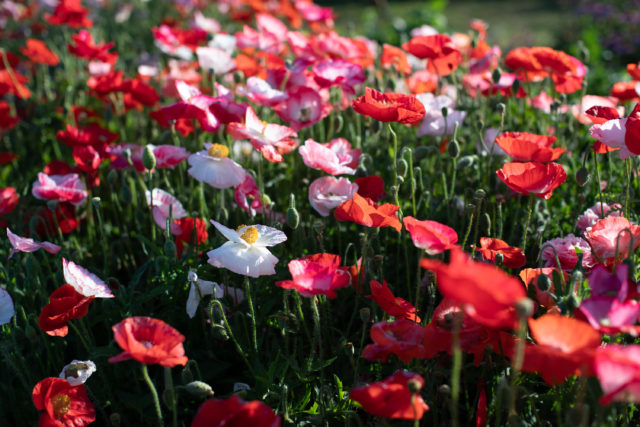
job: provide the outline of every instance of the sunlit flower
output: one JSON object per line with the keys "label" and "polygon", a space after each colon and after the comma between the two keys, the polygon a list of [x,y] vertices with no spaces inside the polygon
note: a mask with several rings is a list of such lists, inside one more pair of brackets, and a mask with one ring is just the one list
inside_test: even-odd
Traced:
{"label": "sunlit flower", "polygon": [[[148,206],[152,207],[152,214],[155,222],[162,230],[166,230],[167,221],[171,215],[174,220],[184,218],[188,215],[180,202],[173,196],[169,193],[159,188],[154,188],[151,192],[147,190],[145,192],[146,200]],[[180,234],[180,228],[177,224],[171,223],[171,232],[174,234]]]}
{"label": "sunlit flower", "polygon": [[7,236],[13,248],[8,257],[9,260],[13,256],[15,252],[33,252],[42,249],[52,254],[58,253],[61,249],[61,247],[47,241],[43,242],[36,242],[32,239],[19,236],[15,235],[8,227],[7,229]]}
{"label": "sunlit flower", "polygon": [[228,157],[229,151],[227,147],[221,144],[216,144],[205,143],[205,150],[196,153],[189,156],[188,161],[190,168],[187,172],[197,180],[208,184],[215,188],[223,189],[237,186],[244,181],[246,173],[242,167]]}
{"label": "sunlit flower", "polygon": [[604,394],[600,399],[600,403],[606,405],[615,401],[633,403],[640,402],[640,345],[623,345],[611,344],[597,349],[594,360],[594,370],[599,380]]}
{"label": "sunlit flower", "polygon": [[335,290],[349,286],[350,282],[350,275],[347,271],[348,267],[340,267],[341,260],[340,256],[326,253],[320,253],[306,256],[300,259],[295,259],[289,262],[288,267],[293,280],[289,280],[276,282],[276,285],[285,289],[294,289],[299,292],[302,296],[309,297],[322,294],[330,298],[337,298]]}
{"label": "sunlit flower", "polygon": [[622,216],[622,206],[617,203],[610,205],[606,203],[601,203],[597,202],[592,207],[587,209],[583,214],[578,217],[577,226],[583,233],[587,231],[597,223],[602,218],[608,216]]}
{"label": "sunlit flower", "polygon": [[409,233],[415,246],[423,250],[430,255],[435,255],[451,248],[458,242],[458,236],[454,229],[438,222],[429,220],[420,221],[410,216],[407,216],[402,219],[405,227]]}
{"label": "sunlit flower", "polygon": [[41,200],[52,200],[62,202],[69,202],[77,206],[83,203],[88,196],[84,182],[80,179],[79,175],[74,173],[63,175],[47,175],[43,173],[38,173],[38,180],[33,183],[32,190],[33,196]]}
{"label": "sunlit flower", "polygon": [[333,175],[350,174],[354,174],[361,154],[361,150],[355,149],[351,149],[351,145],[345,138],[336,138],[325,144],[318,143],[312,139],[307,139],[304,146],[301,146],[298,150],[306,166],[315,169],[319,169],[325,172]]}
{"label": "sunlit flower", "polygon": [[86,297],[105,298],[113,298],[114,296],[109,288],[102,279],[90,272],[86,269],[74,263],[63,258],[63,273],[65,281],[74,288],[77,292]]}
{"label": "sunlit flower", "polygon": [[233,393],[229,399],[210,399],[201,404],[191,424],[191,427],[205,427],[218,426],[239,427],[243,426],[262,427],[280,427],[281,420],[268,405],[260,401],[251,401],[247,402]]}
{"label": "sunlit flower", "polygon": [[326,176],[314,180],[309,187],[309,201],[312,207],[322,216],[329,216],[332,210],[344,202],[352,198],[354,194],[358,189],[357,184],[353,184],[347,178],[336,178],[332,176]]}
{"label": "sunlit flower", "polygon": [[60,378],[50,377],[42,380],[35,385],[32,392],[32,400],[37,410],[44,411],[40,416],[38,423],[39,426],[85,426],[93,423],[96,419],[96,412],[88,396],[84,385],[72,386],[68,381]]}

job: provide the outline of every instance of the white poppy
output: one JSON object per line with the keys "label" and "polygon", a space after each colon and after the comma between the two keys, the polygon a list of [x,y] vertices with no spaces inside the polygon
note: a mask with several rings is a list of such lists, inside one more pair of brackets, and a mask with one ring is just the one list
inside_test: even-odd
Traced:
{"label": "white poppy", "polygon": [[90,360],[85,361],[73,360],[70,364],[66,365],[60,373],[59,378],[65,379],[72,386],[77,386],[85,383],[90,376],[96,371],[96,365]]}
{"label": "white poppy", "polygon": [[205,150],[198,152],[189,156],[188,162],[191,167],[188,171],[189,175],[201,182],[205,182],[215,188],[223,189],[237,186],[243,182],[246,173],[242,167],[228,157],[229,151],[227,147],[221,144],[217,144],[205,143]]}
{"label": "white poppy", "polygon": [[191,285],[186,307],[187,314],[190,318],[194,317],[201,299],[202,297],[210,295],[214,296],[214,298],[222,298],[224,295],[224,290],[222,286],[214,282],[199,279],[197,275],[193,270],[188,273],[188,280]]}

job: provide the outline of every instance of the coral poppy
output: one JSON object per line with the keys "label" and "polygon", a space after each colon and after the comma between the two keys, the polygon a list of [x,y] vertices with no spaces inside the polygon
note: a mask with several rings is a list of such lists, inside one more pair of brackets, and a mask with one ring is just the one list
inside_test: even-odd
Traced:
{"label": "coral poppy", "polygon": [[448,297],[461,304],[466,314],[479,323],[490,327],[504,329],[512,329],[516,327],[518,319],[515,309],[515,304],[527,297],[523,285],[515,278],[505,273],[500,269],[492,265],[473,261],[459,247],[453,247],[451,251],[451,259],[448,265],[436,260],[423,258],[420,263],[423,268],[433,271],[437,277],[437,285],[444,296]]}
{"label": "coral poppy", "polygon": [[252,401],[246,402],[233,393],[229,399],[210,399],[201,404],[191,424],[191,427],[209,427],[213,426],[240,427],[250,426],[255,427],[280,427],[281,423],[281,419],[271,408],[261,401]]}
{"label": "coral poppy", "polygon": [[285,289],[294,289],[299,292],[302,296],[309,297],[320,294],[325,295],[330,298],[337,298],[335,290],[349,286],[351,278],[347,267],[340,267],[341,260],[341,256],[325,253],[319,253],[290,261],[288,267],[293,280],[288,280],[276,282],[276,285]]}
{"label": "coral poppy", "polygon": [[415,96],[396,93],[383,93],[371,88],[365,88],[365,95],[354,100],[352,104],[353,108],[357,113],[371,117],[376,120],[384,122],[399,122],[405,124],[414,124],[422,120],[425,116],[426,112],[424,106]]}
{"label": "coral poppy", "polygon": [[356,192],[352,199],[346,201],[338,206],[334,212],[334,217],[340,221],[352,221],[358,224],[370,227],[394,227],[399,233],[402,228],[402,224],[398,220],[396,213],[401,207],[388,203],[379,206],[370,199],[362,197]]}
{"label": "coral poppy", "polygon": [[402,48],[420,59],[428,59],[428,69],[432,72],[442,76],[450,75],[458,66],[462,58],[460,52],[455,46],[449,36],[442,34],[436,34],[432,35],[426,35],[413,37],[409,42],[403,44]]}
{"label": "coral poppy", "polygon": [[423,250],[430,255],[436,255],[455,246],[458,240],[458,236],[454,229],[435,221],[427,220],[420,221],[410,216],[403,217],[404,226],[410,234],[413,242],[415,246]]}
{"label": "coral poppy", "polygon": [[502,168],[496,172],[498,177],[509,187],[514,191],[526,195],[530,193],[546,200],[552,196],[552,191],[566,181],[566,173],[564,169],[560,164],[552,163],[543,164],[536,162],[528,162],[526,163],[505,163]]}
{"label": "coral poppy", "polygon": [[398,72],[402,74],[407,75],[411,73],[411,69],[406,52],[399,48],[385,43],[383,46],[383,51],[381,57],[381,66],[385,69],[395,68]]}
{"label": "coral poppy", "polygon": [[519,268],[525,265],[526,259],[522,249],[508,245],[505,241],[495,238],[482,237],[480,240],[480,248],[477,248],[478,252],[487,260],[495,263],[496,254],[501,254],[503,258],[502,265],[508,268]]}
{"label": "coral poppy", "polygon": [[74,426],[85,426],[94,422],[96,418],[96,412],[88,396],[84,385],[72,386],[68,381],[60,378],[50,377],[42,380],[35,385],[32,392],[32,400],[37,410],[44,411],[40,416],[38,423],[39,426],[55,427]]}
{"label": "coral poppy", "polygon": [[411,393],[409,386],[409,381],[417,382],[418,390],[424,386],[424,379],[419,375],[414,373],[403,371],[397,371],[393,376],[389,377],[382,381],[373,383],[366,386],[352,388],[348,396],[353,400],[361,404],[364,410],[372,415],[387,418],[414,420],[419,420],[429,408],[422,398],[419,393]]}
{"label": "coral poppy", "polygon": [[619,217],[609,216],[597,222],[589,231],[585,232],[585,238],[591,247],[592,251],[599,259],[607,261],[612,261],[614,257],[621,259],[631,255],[631,252],[637,248],[640,244],[640,226],[633,224],[627,219],[623,217]]}
{"label": "coral poppy", "polygon": [[40,314],[38,323],[39,327],[49,335],[65,337],[68,333],[68,329],[67,322],[73,319],[84,317],[88,312],[89,304],[93,300],[93,296],[87,297],[79,293],[69,284],[65,284],[50,294],[50,303],[43,308]]}
{"label": "coral poppy", "polygon": [[422,320],[416,315],[417,309],[407,301],[399,297],[395,297],[389,288],[385,280],[381,284],[373,279],[370,283],[371,294],[366,297],[375,301],[381,308],[384,312],[399,319],[404,318],[418,323]]}
{"label": "coral poppy", "polygon": [[57,65],[59,62],[59,57],[48,48],[45,43],[40,40],[30,38],[26,40],[26,46],[20,49],[21,53],[30,59],[34,63],[53,66]]}
{"label": "coral poppy", "polygon": [[347,178],[336,178],[332,176],[324,176],[313,181],[309,187],[309,193],[308,197],[311,205],[321,216],[329,216],[332,210],[353,197],[354,193],[358,190],[358,184],[352,184]]}
{"label": "coral poppy", "polygon": [[405,363],[409,363],[413,358],[423,358],[422,338],[425,329],[420,325],[405,319],[398,319],[392,322],[379,322],[373,325],[370,330],[370,336],[374,344],[370,344],[365,347],[362,353],[362,357],[370,361],[380,361],[385,362],[390,355],[395,355]]}
{"label": "coral poppy", "polygon": [[496,144],[501,148],[516,161],[521,162],[533,161],[543,163],[556,160],[566,151],[562,148],[551,148],[550,146],[555,142],[557,138],[553,136],[539,135],[526,132],[505,132],[495,139]]}
{"label": "coral poppy", "polygon": [[184,366],[188,362],[182,342],[186,339],[183,335],[162,320],[149,317],[128,317],[112,327],[114,334],[114,339],[125,352],[107,359],[111,363],[134,359],[145,364],[158,364],[162,366],[171,368],[180,365]]}
{"label": "coral poppy", "polygon": [[611,344],[597,349],[594,359],[594,370],[599,380],[604,394],[600,399],[601,404],[606,405],[616,401],[620,402],[635,403],[640,402],[640,345],[621,345]]}

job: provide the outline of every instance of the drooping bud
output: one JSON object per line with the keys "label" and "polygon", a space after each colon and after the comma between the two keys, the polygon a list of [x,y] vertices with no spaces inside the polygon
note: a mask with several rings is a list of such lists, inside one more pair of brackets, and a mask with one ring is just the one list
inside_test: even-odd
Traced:
{"label": "drooping bud", "polygon": [[400,159],[397,163],[397,169],[398,175],[404,178],[405,178],[408,171],[408,164],[406,160],[404,159]]}
{"label": "drooping bud", "polygon": [[420,382],[417,379],[413,378],[415,379],[410,379],[407,383],[408,388],[411,393],[414,394],[418,393],[421,390],[422,386]]}
{"label": "drooping bud", "polygon": [[583,166],[577,170],[576,175],[576,181],[578,185],[582,187],[586,185],[590,180],[590,175],[588,170]]}
{"label": "drooping bud", "polygon": [[527,318],[532,316],[534,309],[534,302],[530,299],[525,297],[516,302],[515,306],[515,310],[518,315],[521,319]]}

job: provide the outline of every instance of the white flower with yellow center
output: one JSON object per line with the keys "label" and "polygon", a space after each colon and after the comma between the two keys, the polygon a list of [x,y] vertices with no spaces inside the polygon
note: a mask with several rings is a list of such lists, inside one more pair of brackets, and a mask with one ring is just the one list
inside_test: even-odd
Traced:
{"label": "white flower with yellow center", "polygon": [[229,151],[227,147],[221,144],[216,144],[205,143],[205,150],[196,153],[189,156],[188,162],[191,167],[187,172],[198,181],[207,183],[213,187],[221,189],[234,187],[243,183],[246,171],[229,157]]}
{"label": "white flower with yellow center", "polygon": [[263,275],[271,275],[276,273],[274,267],[278,260],[266,247],[274,246],[287,240],[286,234],[277,229],[262,225],[242,226],[234,231],[211,219],[212,224],[229,240],[220,247],[207,253],[209,257],[208,263],[216,267],[225,268],[235,273],[256,278]]}

